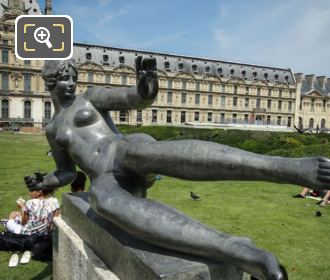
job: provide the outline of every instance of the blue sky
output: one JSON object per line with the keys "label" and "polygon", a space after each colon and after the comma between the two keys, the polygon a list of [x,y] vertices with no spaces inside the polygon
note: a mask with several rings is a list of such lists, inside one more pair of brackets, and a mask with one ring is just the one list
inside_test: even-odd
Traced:
{"label": "blue sky", "polygon": [[[71,0],[53,0],[54,14],[66,14],[72,16],[74,23],[74,42],[91,43],[119,47],[177,54],[211,58],[285,68],[292,68],[294,72],[330,76],[330,0],[203,0]],[[41,0],[41,7],[45,0]]]}

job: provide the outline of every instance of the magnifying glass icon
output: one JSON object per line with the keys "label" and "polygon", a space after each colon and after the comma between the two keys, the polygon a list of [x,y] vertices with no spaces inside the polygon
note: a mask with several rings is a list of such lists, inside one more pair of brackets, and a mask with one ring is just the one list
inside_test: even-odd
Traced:
{"label": "magnifying glass icon", "polygon": [[38,27],[34,32],[34,39],[39,43],[45,43],[49,49],[53,47],[49,39],[50,37],[50,33],[48,29],[44,27]]}

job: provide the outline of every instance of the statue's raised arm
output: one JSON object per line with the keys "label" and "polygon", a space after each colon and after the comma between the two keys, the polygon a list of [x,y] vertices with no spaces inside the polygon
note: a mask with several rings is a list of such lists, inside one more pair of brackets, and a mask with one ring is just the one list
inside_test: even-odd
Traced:
{"label": "statue's raised arm", "polygon": [[86,96],[95,107],[102,110],[118,110],[141,109],[145,108],[151,105],[158,92],[158,78],[156,68],[156,58],[143,58],[140,56],[136,58],[136,86],[132,87],[116,88],[92,87],[86,92]]}

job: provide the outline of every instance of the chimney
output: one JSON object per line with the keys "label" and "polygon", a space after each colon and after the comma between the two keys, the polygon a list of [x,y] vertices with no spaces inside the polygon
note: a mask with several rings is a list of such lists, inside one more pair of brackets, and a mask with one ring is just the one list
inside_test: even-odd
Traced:
{"label": "chimney", "polygon": [[305,78],[307,82],[310,89],[313,89],[314,87],[314,83],[315,75],[313,74],[309,74],[311,75],[305,75]]}
{"label": "chimney", "polygon": [[325,89],[326,76],[319,76],[316,78],[319,83],[322,90],[326,90]]}
{"label": "chimney", "polygon": [[296,81],[296,83],[302,83],[302,81],[304,78],[304,74],[302,73],[296,73],[294,74]]}
{"label": "chimney", "polygon": [[45,15],[51,15],[52,13],[52,0],[45,0],[46,4],[45,2]]}

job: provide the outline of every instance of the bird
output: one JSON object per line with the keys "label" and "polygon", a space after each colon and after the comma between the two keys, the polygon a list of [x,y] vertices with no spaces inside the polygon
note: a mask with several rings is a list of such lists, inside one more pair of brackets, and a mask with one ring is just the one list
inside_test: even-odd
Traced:
{"label": "bird", "polygon": [[191,190],[190,195],[193,200],[197,200],[201,198],[199,196],[195,194],[194,194]]}

